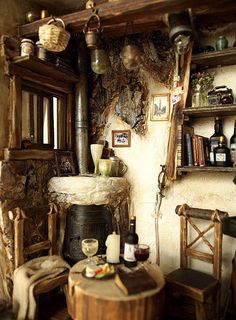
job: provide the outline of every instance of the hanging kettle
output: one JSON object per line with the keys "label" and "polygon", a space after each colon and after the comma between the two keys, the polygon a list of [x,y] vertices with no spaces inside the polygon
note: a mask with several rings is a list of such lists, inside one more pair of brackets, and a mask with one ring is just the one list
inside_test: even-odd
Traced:
{"label": "hanging kettle", "polygon": [[[100,17],[95,13],[93,13],[89,18],[84,27],[83,31],[85,35],[85,39],[87,46],[89,49],[93,49],[97,48],[98,42],[100,35],[101,31],[100,22]],[[96,26],[93,28],[90,27],[90,22],[91,24],[92,20],[96,20]]]}

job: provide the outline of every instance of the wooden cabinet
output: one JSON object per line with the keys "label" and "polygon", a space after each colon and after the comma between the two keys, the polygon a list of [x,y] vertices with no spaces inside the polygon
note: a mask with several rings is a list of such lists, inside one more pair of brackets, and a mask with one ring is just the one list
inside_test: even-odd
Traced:
{"label": "wooden cabinet", "polygon": [[[192,63],[196,64],[201,67],[212,68],[220,66],[220,67],[232,65],[236,65],[236,48],[231,48],[220,51],[216,51],[205,53],[197,54],[192,56]],[[191,120],[191,125],[195,126],[194,125],[194,120],[201,118],[211,117],[213,118],[217,116],[221,117],[230,116],[236,115],[236,103],[232,104],[224,105],[219,105],[200,107],[192,107],[184,108],[182,112],[186,120]],[[178,173],[186,172],[236,172],[236,167],[225,167],[203,166],[182,166],[177,168]],[[212,123],[212,127],[215,125]],[[183,147],[183,140],[182,145]]]}

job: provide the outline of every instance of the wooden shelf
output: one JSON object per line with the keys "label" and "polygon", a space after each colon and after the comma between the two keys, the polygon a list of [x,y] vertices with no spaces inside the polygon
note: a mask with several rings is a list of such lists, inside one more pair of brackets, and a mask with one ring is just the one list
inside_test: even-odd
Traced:
{"label": "wooden shelf", "polygon": [[236,104],[232,104],[228,105],[218,105],[214,106],[200,107],[194,108],[192,107],[183,109],[183,113],[185,116],[189,116],[191,118],[211,117],[220,116],[225,116],[236,115]]}
{"label": "wooden shelf", "polygon": [[221,167],[207,166],[203,167],[199,166],[186,166],[182,167],[177,167],[177,172],[211,172],[236,172],[236,167]]}
{"label": "wooden shelf", "polygon": [[227,66],[236,64],[236,49],[234,46],[233,48],[229,48],[221,51],[215,51],[204,53],[192,55],[192,63],[194,63],[198,65],[198,66],[202,66],[206,68],[221,66]]}
{"label": "wooden shelf", "polygon": [[80,78],[75,74],[67,70],[57,66],[53,64],[42,60],[34,56],[26,55],[28,56],[21,56],[15,57],[10,65],[10,70],[14,70],[14,66],[19,66],[23,68],[27,69],[36,73],[44,76],[48,76],[55,80],[71,83],[77,82]]}
{"label": "wooden shelf", "polygon": [[27,160],[31,159],[38,160],[51,160],[55,159],[55,152],[54,150],[34,149],[4,149],[3,152],[3,159],[7,161],[12,160]]}

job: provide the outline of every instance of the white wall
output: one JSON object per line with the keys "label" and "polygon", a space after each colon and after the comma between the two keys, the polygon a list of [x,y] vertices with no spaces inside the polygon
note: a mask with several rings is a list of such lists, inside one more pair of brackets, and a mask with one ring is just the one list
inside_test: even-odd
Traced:
{"label": "white wall", "polygon": [[[131,185],[131,190],[132,204],[130,210],[130,214],[135,214],[137,218],[137,232],[141,242],[151,244],[151,260],[155,261],[156,256],[155,243],[155,221],[154,216],[155,200],[157,189],[157,179],[161,164],[165,164],[170,122],[166,121],[150,121],[148,115],[147,124],[147,132],[144,137],[140,137],[132,131],[131,142],[131,148],[114,148],[116,155],[123,159],[129,168],[126,176]],[[161,262],[162,269],[166,273],[176,268],[179,264],[179,219],[175,212],[176,205],[186,203],[190,206],[209,209],[218,209],[229,212],[230,215],[236,215],[236,206],[234,202],[236,194],[236,187],[232,181],[234,173],[190,173],[171,184],[168,189],[161,208],[161,216],[159,223]],[[223,285],[225,294],[229,285],[229,279],[231,272],[231,263],[236,247],[236,240],[228,236],[223,236]],[[215,80],[214,85],[226,85],[231,88],[236,96],[236,83],[235,79],[236,71],[236,65],[227,67],[210,70],[215,72]],[[111,111],[105,131],[105,138],[111,146],[111,130],[124,129],[130,129],[129,126],[116,117]],[[214,118],[195,120],[195,133],[204,135],[210,137],[214,131]],[[208,44],[214,45],[215,41],[219,34],[225,34],[229,40],[229,46],[232,46],[234,40],[233,36],[229,36],[228,30],[220,30],[219,33],[214,32],[203,34],[201,40],[203,45]],[[148,81],[149,93],[150,98],[149,105],[149,109],[151,104],[151,95],[169,91],[149,77],[145,79]],[[223,123],[223,130],[229,141],[233,131],[235,117],[225,117]]]}

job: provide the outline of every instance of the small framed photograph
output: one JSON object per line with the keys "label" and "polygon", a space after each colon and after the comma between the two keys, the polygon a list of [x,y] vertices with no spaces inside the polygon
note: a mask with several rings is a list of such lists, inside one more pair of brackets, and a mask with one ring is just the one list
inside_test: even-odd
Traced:
{"label": "small framed photograph", "polygon": [[131,131],[129,130],[112,130],[112,147],[130,147],[131,145]]}
{"label": "small framed photograph", "polygon": [[57,174],[59,176],[69,176],[76,175],[77,173],[77,166],[74,152],[68,151],[63,151],[57,150],[56,152],[55,150],[55,155]]}
{"label": "small framed photograph", "polygon": [[153,121],[162,121],[167,120],[169,119],[170,101],[170,94],[166,93],[167,94],[163,94],[153,95],[152,98],[152,102],[150,110],[150,120]]}

